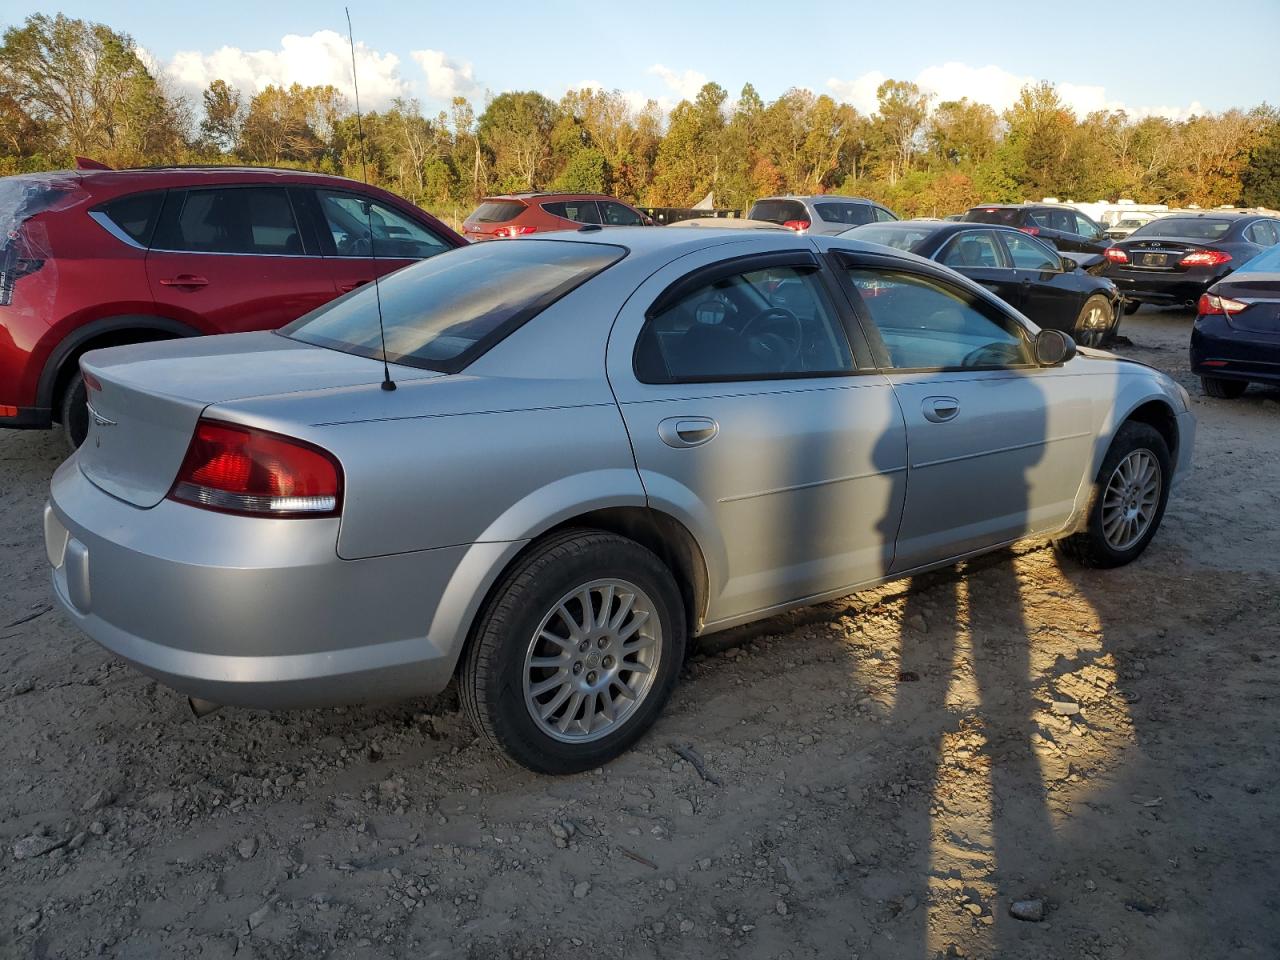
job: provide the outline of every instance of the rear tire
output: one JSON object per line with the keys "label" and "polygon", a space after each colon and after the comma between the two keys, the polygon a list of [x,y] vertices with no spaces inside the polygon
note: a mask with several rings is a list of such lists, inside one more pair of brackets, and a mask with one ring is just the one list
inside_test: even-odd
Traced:
{"label": "rear tire", "polygon": [[1077,318],[1072,331],[1073,339],[1080,345],[1091,347],[1099,347],[1107,339],[1113,328],[1115,319],[1110,302],[1103,295],[1093,295],[1086,300]]}
{"label": "rear tire", "polygon": [[[669,570],[655,554],[633,541],[602,531],[575,529],[553,535],[529,551],[503,576],[480,614],[462,665],[459,691],[464,709],[479,734],[524,766],[539,773],[566,774],[594,768],[618,756],[636,742],[655,721],[669,697],[683,663],[686,641],[686,624],[681,594]],[[582,596],[592,605],[588,615]]]}
{"label": "rear tire", "polygon": [[66,386],[61,397],[59,409],[63,434],[70,452],[74,453],[87,437],[89,416],[87,402],[87,391],[82,375],[77,371],[70,382]]}
{"label": "rear tire", "polygon": [[1247,381],[1242,381],[1203,376],[1201,379],[1204,392],[1207,396],[1223,399],[1236,399],[1243,395],[1247,389],[1248,385]]}
{"label": "rear tire", "polygon": [[[1128,564],[1142,554],[1159,528],[1167,502],[1172,471],[1171,456],[1163,436],[1153,426],[1129,420],[1119,429],[1096,477],[1084,529],[1057,542],[1058,548],[1084,566],[1099,568],[1111,568]],[[1141,480],[1150,468],[1156,486],[1153,495]],[[1125,473],[1132,469],[1132,479]],[[1126,519],[1132,512],[1134,520]]]}
{"label": "rear tire", "polygon": [[1124,305],[1124,315],[1131,315],[1137,312],[1141,305],[1142,305],[1140,301],[1126,299]]}

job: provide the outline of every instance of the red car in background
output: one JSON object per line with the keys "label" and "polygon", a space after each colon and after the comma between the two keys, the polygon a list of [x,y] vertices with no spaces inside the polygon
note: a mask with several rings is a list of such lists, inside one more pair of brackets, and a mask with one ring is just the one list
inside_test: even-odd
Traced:
{"label": "red car in background", "polygon": [[574,230],[588,224],[606,226],[652,226],[652,220],[629,205],[607,195],[544,192],[485,197],[481,204],[463,223],[463,232],[469,240],[488,240],[523,236],[539,232]]}
{"label": "red car in background", "polygon": [[380,275],[467,243],[460,235],[416,206],[384,190],[344,178],[291,170],[221,167],[175,167],[113,171],[83,160],[79,170],[0,177],[0,427],[48,428],[60,423],[73,447],[85,438],[89,413],[77,362],[82,353],[95,348],[158,339],[276,328]]}

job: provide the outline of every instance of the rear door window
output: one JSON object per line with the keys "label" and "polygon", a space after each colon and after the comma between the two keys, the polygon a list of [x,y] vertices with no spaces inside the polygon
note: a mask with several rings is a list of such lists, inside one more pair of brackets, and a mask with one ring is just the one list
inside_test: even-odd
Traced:
{"label": "rear door window", "polygon": [[872,208],[869,204],[825,201],[826,202],[815,202],[813,206],[819,217],[826,222],[847,224],[851,226],[861,225],[873,222],[875,216]]}
{"label": "rear door window", "polygon": [[592,200],[572,200],[546,203],[542,205],[544,210],[553,215],[579,223],[597,224],[602,223],[596,201]]}
{"label": "rear door window", "polygon": [[795,200],[773,199],[759,201],[752,206],[748,214],[748,219],[761,220],[776,223],[781,225],[791,221],[809,221],[809,215],[803,204]]}
{"label": "rear door window", "polygon": [[1248,234],[1252,242],[1265,246],[1271,246],[1279,241],[1273,221],[1256,221],[1249,229]]}
{"label": "rear door window", "polygon": [[898,217],[885,208],[875,206],[874,210],[876,220],[880,222],[893,222],[898,220]]}
{"label": "rear door window", "polygon": [[952,239],[938,259],[942,264],[955,268],[1000,268],[1005,266],[1003,256],[993,232],[989,230],[971,230],[960,234]]}
{"label": "rear door window", "polygon": [[272,255],[305,255],[305,250],[286,190],[282,187],[253,186],[171,191],[153,246],[164,251],[185,252]]}
{"label": "rear door window", "polygon": [[1044,243],[1026,234],[1001,231],[1001,235],[1015,268],[1036,271],[1061,271],[1061,262],[1057,255]]}
{"label": "rear door window", "polygon": [[113,225],[140,246],[149,246],[158,219],[165,195],[165,190],[134,194],[116,199],[99,206],[96,210],[107,218]]}

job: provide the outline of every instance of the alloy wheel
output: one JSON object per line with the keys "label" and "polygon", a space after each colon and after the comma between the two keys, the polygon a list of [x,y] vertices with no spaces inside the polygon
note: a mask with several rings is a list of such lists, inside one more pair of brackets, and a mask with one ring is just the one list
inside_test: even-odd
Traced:
{"label": "alloy wheel", "polygon": [[1095,304],[1090,306],[1084,317],[1079,321],[1076,338],[1083,346],[1096,347],[1100,346],[1111,324],[1110,309],[1100,304]]}
{"label": "alloy wheel", "polygon": [[1156,515],[1162,489],[1162,479],[1160,463],[1152,453],[1145,449],[1137,449],[1129,453],[1116,467],[1108,481],[1102,501],[1102,531],[1108,545],[1116,551],[1128,551],[1147,533]]}

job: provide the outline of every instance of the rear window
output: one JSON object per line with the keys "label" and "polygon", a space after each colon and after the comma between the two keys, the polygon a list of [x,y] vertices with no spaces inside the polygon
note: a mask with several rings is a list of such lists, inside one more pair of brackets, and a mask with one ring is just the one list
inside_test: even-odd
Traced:
{"label": "rear window", "polygon": [[748,219],[761,220],[784,225],[787,221],[808,220],[809,216],[803,204],[798,201],[776,199],[759,201],[753,205],[748,214]]}
{"label": "rear window", "polygon": [[96,209],[120,230],[135,242],[143,246],[149,246],[164,198],[164,191],[153,191],[118,198],[100,206]]}
{"label": "rear window", "polygon": [[281,333],[295,340],[376,359],[382,356],[377,304],[380,295],[388,361],[445,372],[456,372],[563,296],[627,255],[625,248],[610,245],[544,240],[522,240],[505,243],[476,244],[449,252],[394,273],[379,281],[376,290],[371,284],[326,305],[283,328]]}
{"label": "rear window", "polygon": [[876,224],[857,227],[843,232],[841,237],[882,245],[910,252],[933,232],[920,226]]}
{"label": "rear window", "polygon": [[820,218],[827,222],[860,225],[870,223],[875,219],[874,209],[868,204],[840,202],[822,202],[814,204],[814,208]]}
{"label": "rear window", "polygon": [[1130,235],[1130,239],[1158,237],[1217,240],[1224,236],[1231,228],[1233,221],[1224,219],[1165,217],[1147,224]]}
{"label": "rear window", "polygon": [[487,201],[482,203],[469,219],[487,223],[508,221],[520,215],[527,208],[524,203],[517,201]]}
{"label": "rear window", "polygon": [[967,222],[977,222],[1012,226],[1016,226],[1020,223],[1023,212],[1021,209],[980,207],[971,209],[965,213],[962,219]]}
{"label": "rear window", "polygon": [[288,196],[284,188],[263,186],[229,187],[169,191],[163,213],[152,246],[160,251],[211,253],[272,255],[286,254],[303,255],[304,249]]}

